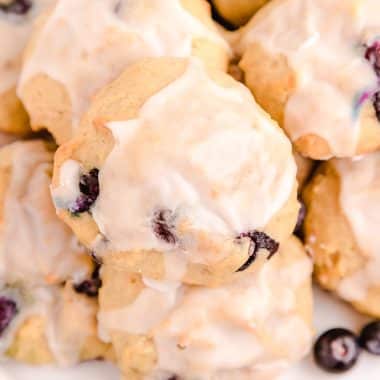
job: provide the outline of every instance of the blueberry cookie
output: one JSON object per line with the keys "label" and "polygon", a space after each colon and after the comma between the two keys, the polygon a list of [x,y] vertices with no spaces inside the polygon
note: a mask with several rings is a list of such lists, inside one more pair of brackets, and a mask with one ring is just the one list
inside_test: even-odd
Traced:
{"label": "blueberry cookie", "polygon": [[270,0],[211,0],[217,12],[222,18],[230,23],[235,27],[241,26],[247,22],[255,12],[256,12],[265,4]]}
{"label": "blueberry cookie", "polygon": [[240,65],[245,75],[245,82],[252,91],[256,99],[282,126],[299,152],[306,156],[316,159],[327,159],[333,157],[348,157],[377,150],[380,146],[380,22],[378,15],[380,10],[380,2],[376,0],[275,0],[270,2],[257,13],[242,31],[236,47],[237,53],[241,58]]}
{"label": "blueberry cookie", "polygon": [[88,106],[93,95],[102,87],[118,76],[126,66],[146,57],[166,56],[185,57],[192,55],[197,56],[210,66],[224,69],[228,65],[229,47],[219,34],[210,16],[209,4],[202,0],[58,0],[55,6],[40,23],[35,32],[27,49],[18,92],[30,115],[32,128],[36,130],[45,127],[53,134],[59,144],[68,140],[76,133],[80,118]]}
{"label": "blueberry cookie", "polygon": [[380,153],[376,153],[351,159],[334,159],[323,164],[318,170],[304,192],[304,199],[308,210],[304,225],[306,242],[308,249],[314,257],[316,278],[323,287],[333,291],[345,300],[353,304],[358,310],[376,317],[380,318],[380,237],[378,229],[380,224]]}
{"label": "blueberry cookie", "polygon": [[5,357],[10,357],[18,361],[39,365],[53,363],[63,366],[72,365],[81,361],[95,359],[112,359],[112,350],[110,346],[100,341],[97,337],[97,325],[96,321],[97,305],[96,299],[76,293],[71,283],[67,283],[64,288],[54,286],[44,287],[24,288],[20,286],[3,286],[0,291],[0,354]]}
{"label": "blueberry cookie", "polygon": [[22,53],[30,34],[34,22],[39,13],[53,3],[53,0],[0,0],[0,32],[1,38],[0,61],[0,131],[10,132],[17,134],[26,134],[29,130],[29,126],[28,117],[21,103],[16,94],[16,87],[20,71]]}
{"label": "blueberry cookie", "polygon": [[59,216],[72,228],[80,240],[106,262],[111,259],[120,266],[156,279],[175,279],[191,283],[207,284],[227,280],[229,275],[249,269],[257,258],[257,265],[270,259],[276,252],[280,243],[290,237],[296,222],[299,205],[296,199],[296,167],[289,142],[281,130],[255,102],[248,89],[221,71],[207,71],[199,61],[194,59],[157,58],[143,61],[127,68],[121,76],[98,94],[84,118],[82,126],[83,133],[60,147],[56,153],[52,192]]}
{"label": "blueberry cookie", "polygon": [[282,245],[279,254],[265,266],[252,273],[246,273],[236,281],[214,288],[181,285],[177,282],[157,281],[124,271],[116,266],[103,266],[102,272],[103,286],[100,291],[100,312],[98,317],[103,339],[113,341],[117,358],[125,379],[219,379],[271,379],[290,364],[298,360],[308,352],[312,340],[311,317],[312,313],[311,292],[311,273],[312,265],[301,244],[296,238],[292,238]]}
{"label": "blueberry cookie", "polygon": [[83,247],[79,246],[76,238],[69,229],[56,215],[50,192],[50,185],[53,162],[53,152],[48,151],[43,142],[39,140],[25,142],[15,142],[0,149],[0,282],[15,283],[21,281],[26,284],[38,285],[59,284],[67,279],[71,278],[78,282],[85,279],[91,273],[93,264],[91,259]]}

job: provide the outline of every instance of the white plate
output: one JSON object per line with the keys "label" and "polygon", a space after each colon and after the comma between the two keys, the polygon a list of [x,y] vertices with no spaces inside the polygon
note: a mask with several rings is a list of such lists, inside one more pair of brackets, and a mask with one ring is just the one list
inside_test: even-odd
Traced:
{"label": "white plate", "polygon": [[[1,364],[0,371],[0,380],[109,380],[119,380],[119,375],[117,370],[112,365],[98,362],[86,363],[71,369],[58,369],[49,367],[39,368],[33,368],[13,363]],[[315,366],[310,356],[299,365],[287,373],[282,376],[277,380],[331,380],[335,379],[344,380],[380,380],[380,357],[376,357],[363,353],[360,358],[359,362],[354,368],[343,375],[335,375],[327,374]],[[315,307],[315,322],[316,330],[320,332],[333,327],[347,327],[357,332],[363,324],[367,322],[366,318],[352,311],[350,307],[336,300],[330,295],[321,291],[316,288],[315,293],[316,304]]]}

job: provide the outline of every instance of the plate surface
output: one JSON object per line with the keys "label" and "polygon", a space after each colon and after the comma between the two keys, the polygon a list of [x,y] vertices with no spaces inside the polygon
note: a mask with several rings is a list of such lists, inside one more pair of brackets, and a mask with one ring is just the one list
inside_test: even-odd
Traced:
{"label": "plate surface", "polygon": [[[0,380],[101,380],[119,380],[119,375],[117,369],[110,364],[98,362],[83,364],[71,369],[58,369],[49,367],[39,368],[33,368],[13,363],[0,364]],[[279,380],[380,380],[380,357],[376,357],[363,353],[360,358],[359,363],[350,371],[343,375],[335,375],[327,374],[315,366],[310,356],[297,366],[279,378]],[[333,327],[346,327],[358,332],[363,324],[367,322],[366,318],[352,311],[352,309],[321,290],[315,288],[315,322],[316,330],[320,332]]]}

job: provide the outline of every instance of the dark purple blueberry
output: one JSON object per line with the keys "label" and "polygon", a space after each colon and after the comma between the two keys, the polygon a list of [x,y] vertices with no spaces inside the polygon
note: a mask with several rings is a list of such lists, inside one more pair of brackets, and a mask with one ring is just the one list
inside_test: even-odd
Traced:
{"label": "dark purple blueberry", "polygon": [[169,210],[160,210],[155,213],[152,222],[152,227],[156,237],[170,244],[174,244],[178,241],[174,233],[175,228],[173,211]]}
{"label": "dark purple blueberry", "polygon": [[376,355],[380,355],[380,321],[376,321],[366,325],[362,330],[360,334],[359,341],[360,346],[365,349],[370,353]]}
{"label": "dark purple blueberry", "polygon": [[102,284],[102,282],[99,275],[100,265],[96,264],[93,272],[90,279],[88,279],[84,281],[79,284],[75,284],[74,287],[75,291],[79,293],[84,294],[90,297],[96,297]]}
{"label": "dark purple blueberry", "polygon": [[306,207],[304,203],[301,199],[298,199],[298,200],[300,204],[300,208],[298,213],[297,222],[294,230],[294,234],[295,234],[298,236],[302,235],[302,228],[303,224],[306,214]]}
{"label": "dark purple blueberry", "polygon": [[372,64],[374,70],[378,77],[380,77],[380,41],[376,41],[371,46],[367,47],[365,54],[365,58]]}
{"label": "dark purple blueberry", "polygon": [[98,169],[94,168],[87,174],[83,174],[80,178],[79,187],[81,194],[76,200],[74,205],[69,209],[73,214],[77,214],[89,211],[89,210],[96,200],[99,194],[99,178],[98,180],[99,173]]}
{"label": "dark purple blueberry", "polygon": [[30,0],[14,0],[7,4],[0,4],[0,10],[5,12],[7,13],[11,13],[19,15],[23,15],[27,13],[30,9],[32,6],[32,1]]}
{"label": "dark purple blueberry", "polygon": [[314,358],[317,364],[323,369],[329,372],[340,373],[349,370],[356,362],[359,356],[360,350],[356,336],[349,330],[341,328],[334,328],[326,332],[319,337],[314,346]]}
{"label": "dark purple blueberry", "polygon": [[380,90],[373,95],[373,96],[372,100],[374,109],[375,109],[376,116],[379,122],[380,122]]}
{"label": "dark purple blueberry", "polygon": [[9,325],[16,314],[17,314],[18,310],[16,303],[12,300],[8,298],[1,296],[0,299],[0,337],[2,334]]}
{"label": "dark purple blueberry", "polygon": [[249,238],[251,240],[250,249],[250,253],[248,259],[236,272],[243,271],[249,267],[255,260],[257,256],[257,252],[261,249],[266,249],[269,253],[267,259],[269,260],[277,251],[279,247],[279,243],[277,242],[265,233],[260,231],[255,230],[249,232],[240,234],[237,239],[245,238]]}

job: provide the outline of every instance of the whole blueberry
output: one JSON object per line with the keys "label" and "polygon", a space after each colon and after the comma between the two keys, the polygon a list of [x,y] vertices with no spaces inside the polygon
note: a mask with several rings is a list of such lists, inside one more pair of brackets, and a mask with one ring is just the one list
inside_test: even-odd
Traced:
{"label": "whole blueberry", "polygon": [[380,355],[380,321],[376,321],[366,325],[362,330],[360,334],[359,341],[360,346],[366,350],[370,353],[376,355]]}
{"label": "whole blueberry", "polygon": [[334,328],[326,332],[319,337],[314,346],[314,358],[316,362],[320,367],[329,372],[338,373],[344,372],[350,369],[356,362],[359,356],[360,350],[356,336],[349,330],[342,328]]}
{"label": "whole blueberry", "polygon": [[0,337],[2,334],[9,325],[17,313],[18,311],[16,303],[12,300],[6,297],[1,296],[0,299]]}

